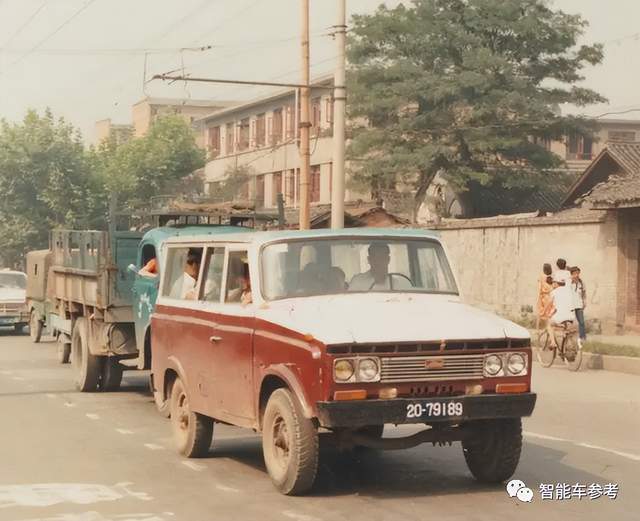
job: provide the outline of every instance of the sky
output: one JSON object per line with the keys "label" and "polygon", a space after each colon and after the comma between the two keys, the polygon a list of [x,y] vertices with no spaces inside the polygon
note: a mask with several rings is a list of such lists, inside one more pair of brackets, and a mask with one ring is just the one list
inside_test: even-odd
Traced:
{"label": "sky", "polygon": [[[131,105],[146,96],[222,100],[245,100],[269,93],[266,87],[239,87],[147,81],[153,74],[182,69],[196,76],[238,79],[299,82],[301,73],[299,38],[300,0],[0,0],[0,118],[19,121],[30,107],[40,110],[48,107],[80,128],[87,141],[93,141],[95,121],[110,118],[115,123],[131,123]],[[640,51],[640,0],[610,0],[605,9],[602,0],[550,0],[558,9],[582,15],[589,23],[583,43],[605,42],[605,59],[602,65],[586,69],[584,85],[596,90],[609,99],[609,103],[580,110],[590,115],[639,109]],[[329,34],[335,23],[337,0],[311,0],[311,61],[313,76],[332,72],[336,54],[335,43]],[[372,12],[382,0],[347,0],[349,14]],[[621,118],[640,117],[640,111],[611,116]],[[388,6],[397,5],[401,0],[386,0]],[[204,46],[213,46],[207,50],[192,50]]]}

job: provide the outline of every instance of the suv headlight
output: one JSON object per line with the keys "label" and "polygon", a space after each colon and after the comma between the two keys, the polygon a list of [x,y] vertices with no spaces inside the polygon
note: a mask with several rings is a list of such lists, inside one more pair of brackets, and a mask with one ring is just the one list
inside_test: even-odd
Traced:
{"label": "suv headlight", "polygon": [[503,364],[501,357],[497,355],[493,354],[485,357],[484,364],[484,371],[485,375],[491,376],[495,376],[499,374],[502,370]]}
{"label": "suv headlight", "polygon": [[369,357],[365,358],[341,358],[334,361],[333,367],[334,381],[338,383],[371,382],[376,382],[380,381],[380,362],[378,358],[374,357]]}
{"label": "suv headlight", "polygon": [[513,353],[508,356],[507,362],[507,368],[508,372],[512,375],[518,375],[522,373],[526,370],[527,364],[526,356],[521,353]]}

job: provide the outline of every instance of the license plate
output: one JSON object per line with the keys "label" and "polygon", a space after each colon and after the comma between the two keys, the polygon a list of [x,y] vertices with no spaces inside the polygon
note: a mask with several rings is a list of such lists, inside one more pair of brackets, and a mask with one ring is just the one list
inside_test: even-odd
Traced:
{"label": "license plate", "polygon": [[436,402],[414,403],[407,404],[407,413],[406,418],[410,419],[449,418],[454,418],[461,417],[464,412],[463,402],[459,401],[444,401],[442,402]]}

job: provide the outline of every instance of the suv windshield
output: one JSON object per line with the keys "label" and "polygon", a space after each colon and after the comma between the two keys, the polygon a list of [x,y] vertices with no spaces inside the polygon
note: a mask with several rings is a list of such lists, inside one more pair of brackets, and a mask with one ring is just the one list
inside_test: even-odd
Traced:
{"label": "suv windshield", "polygon": [[19,273],[0,273],[0,288],[25,289],[26,287],[26,275]]}
{"label": "suv windshield", "polygon": [[405,292],[458,294],[457,288],[443,249],[437,241],[425,239],[345,239],[291,241],[275,243],[264,247],[262,254],[262,290],[265,299],[272,300],[292,297],[359,292]]}

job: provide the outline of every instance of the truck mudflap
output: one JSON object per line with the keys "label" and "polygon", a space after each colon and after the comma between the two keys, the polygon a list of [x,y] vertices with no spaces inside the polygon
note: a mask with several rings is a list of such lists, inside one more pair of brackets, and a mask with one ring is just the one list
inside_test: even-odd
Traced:
{"label": "truck mudflap", "polygon": [[394,424],[429,424],[458,423],[477,420],[524,417],[532,414],[536,400],[536,393],[522,393],[518,394],[490,394],[424,398],[400,398],[384,400],[379,399],[344,401],[320,402],[316,403],[319,423],[323,428],[355,428],[371,425]]}

